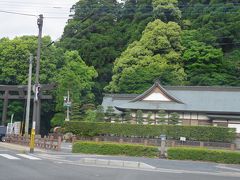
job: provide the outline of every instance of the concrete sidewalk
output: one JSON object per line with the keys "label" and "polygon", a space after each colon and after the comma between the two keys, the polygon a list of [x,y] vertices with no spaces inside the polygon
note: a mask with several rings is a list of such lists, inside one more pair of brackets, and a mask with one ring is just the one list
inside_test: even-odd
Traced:
{"label": "concrete sidewalk", "polygon": [[[0,142],[0,147],[3,148],[13,150],[22,151],[29,152],[30,150],[31,149],[27,146],[23,146],[21,145],[8,143],[4,142]],[[34,148],[34,151],[37,152],[46,152],[46,150],[37,148]]]}

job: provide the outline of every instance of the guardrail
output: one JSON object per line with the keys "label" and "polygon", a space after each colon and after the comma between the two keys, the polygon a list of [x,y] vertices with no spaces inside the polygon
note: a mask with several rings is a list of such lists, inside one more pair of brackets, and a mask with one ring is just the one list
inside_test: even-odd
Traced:
{"label": "guardrail", "polygon": [[[59,136],[56,138],[53,137],[55,136],[44,136],[43,139],[40,135],[36,135],[35,138],[35,147],[38,148],[54,150],[59,151],[61,150],[61,146],[62,138],[63,137]],[[22,136],[18,135],[9,135],[5,137],[5,141],[9,143],[19,144],[20,145],[29,146],[30,140],[30,135],[26,135]]]}

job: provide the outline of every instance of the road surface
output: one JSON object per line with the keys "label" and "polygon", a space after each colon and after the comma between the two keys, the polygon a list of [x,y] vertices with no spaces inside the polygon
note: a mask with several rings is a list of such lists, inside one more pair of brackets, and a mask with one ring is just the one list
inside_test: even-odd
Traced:
{"label": "road surface", "polygon": [[[106,156],[88,155],[79,154],[75,155],[70,153],[42,152],[37,152],[33,154],[26,152],[14,150],[10,150],[6,148],[0,147],[0,180],[24,180],[28,179],[33,180],[156,180],[227,180],[240,180],[240,166],[236,165],[226,165],[213,163],[209,163],[185,161],[177,161],[142,158],[138,158]],[[139,162],[149,166],[151,168],[143,168],[127,166],[126,167],[120,166],[116,162]],[[114,162],[115,164],[108,164],[94,163],[90,161],[83,163],[83,159],[94,160],[94,162]]]}

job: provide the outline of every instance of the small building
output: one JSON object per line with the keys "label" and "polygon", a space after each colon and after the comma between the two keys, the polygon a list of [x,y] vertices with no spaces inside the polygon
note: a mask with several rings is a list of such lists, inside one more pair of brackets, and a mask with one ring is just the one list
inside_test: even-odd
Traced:
{"label": "small building", "polygon": [[240,87],[217,87],[195,86],[167,86],[163,87],[159,82],[155,82],[153,86],[141,94],[105,94],[102,104],[105,110],[110,106],[114,107],[116,113],[120,114],[129,110],[131,111],[133,119],[136,117],[137,110],[141,110],[143,113],[143,118],[146,118],[148,113],[151,112],[152,114],[151,118],[155,121],[158,117],[158,112],[161,110],[165,111],[166,115],[166,119],[168,119],[171,113],[175,112],[179,114],[179,118],[182,125],[208,125],[219,126],[232,127],[236,128],[238,133],[240,133]]}

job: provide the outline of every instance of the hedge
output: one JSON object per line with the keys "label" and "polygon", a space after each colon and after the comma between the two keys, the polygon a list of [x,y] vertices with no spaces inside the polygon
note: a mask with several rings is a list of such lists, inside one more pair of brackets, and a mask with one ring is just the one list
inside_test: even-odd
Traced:
{"label": "hedge", "polygon": [[71,132],[76,135],[81,136],[89,136],[110,135],[128,137],[133,137],[131,136],[149,138],[159,137],[161,133],[167,135],[167,139],[172,139],[179,140],[180,137],[186,137],[187,140],[198,141],[226,142],[232,142],[236,137],[236,133],[234,128],[217,127],[209,126],[189,126],[167,125],[149,125],[131,124],[109,123],[96,123],[73,121],[68,121],[70,122],[65,122],[64,127],[64,132]]}
{"label": "hedge", "polygon": [[219,150],[212,150],[201,148],[183,148],[177,147],[175,148],[168,148],[167,154],[169,159],[186,160],[192,160],[196,161],[197,160],[204,161],[208,161],[220,163],[233,164],[240,164],[240,154],[239,152]]}
{"label": "hedge", "polygon": [[101,142],[95,142],[81,141],[77,141],[77,142],[73,144],[72,152],[75,153],[97,154],[106,155],[125,155],[129,156],[148,157],[157,157],[159,153],[157,147],[151,146],[136,145],[130,144],[109,143]]}

